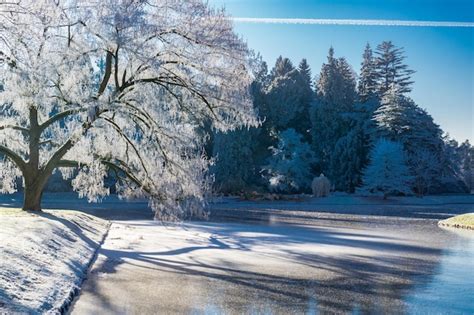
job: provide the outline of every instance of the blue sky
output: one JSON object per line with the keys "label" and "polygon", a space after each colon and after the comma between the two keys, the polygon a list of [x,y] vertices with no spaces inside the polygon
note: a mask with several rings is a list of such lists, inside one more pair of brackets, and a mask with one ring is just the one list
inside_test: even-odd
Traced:
{"label": "blue sky", "polygon": [[[309,25],[246,23],[237,22],[234,27],[248,43],[251,48],[261,53],[271,67],[279,55],[291,58],[296,65],[303,58],[307,58],[314,75],[318,73],[322,64],[326,59],[328,48],[333,45],[336,56],[345,56],[358,73],[364,45],[368,42],[374,47],[383,40],[392,40],[395,45],[404,47],[407,57],[406,63],[417,72],[414,76],[415,84],[411,96],[420,106],[428,110],[438,124],[453,137],[459,141],[469,140],[474,143],[474,28],[378,26],[324,25]],[[266,18],[361,19],[374,19],[465,22],[474,22],[474,0],[464,0],[334,0],[307,1],[299,0],[209,0],[210,4],[220,7],[224,6],[229,14],[235,17]]]}

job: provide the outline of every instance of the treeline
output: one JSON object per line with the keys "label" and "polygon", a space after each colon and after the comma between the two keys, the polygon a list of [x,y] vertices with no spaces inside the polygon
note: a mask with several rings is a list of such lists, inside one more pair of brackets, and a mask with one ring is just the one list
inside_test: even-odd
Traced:
{"label": "treeline", "polygon": [[473,189],[474,149],[468,141],[459,144],[445,134],[426,111],[418,106],[408,95],[412,88],[412,70],[405,64],[404,50],[387,41],[377,46],[374,52],[368,43],[363,53],[359,78],[345,58],[335,56],[334,48],[330,47],[327,61],[322,66],[319,74],[313,79],[308,62],[304,58],[297,67],[287,58],[279,57],[270,71],[267,64],[257,57],[254,70],[255,79],[251,88],[255,106],[262,122],[261,127],[214,134],[207,150],[216,160],[211,170],[215,178],[215,189],[220,192],[234,194],[250,191],[268,191],[280,193],[296,193],[309,192],[312,179],[323,172],[331,181],[335,190],[351,193],[412,194],[469,192]]}

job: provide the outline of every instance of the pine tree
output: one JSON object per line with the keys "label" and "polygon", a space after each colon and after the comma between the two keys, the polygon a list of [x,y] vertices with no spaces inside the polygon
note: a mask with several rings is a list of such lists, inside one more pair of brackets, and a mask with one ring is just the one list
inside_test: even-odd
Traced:
{"label": "pine tree", "polygon": [[250,187],[255,179],[256,170],[253,158],[254,154],[254,140],[257,133],[256,129],[241,129],[225,133],[219,132],[214,135],[213,158],[216,160],[214,165],[209,169],[215,178],[214,185],[217,191],[225,193],[237,193],[241,191],[246,190],[249,185]]}
{"label": "pine tree", "polygon": [[[409,166],[413,175],[418,177],[418,183],[423,182],[425,183],[414,188],[419,195],[428,192],[461,192],[466,189],[463,183],[460,167],[461,163],[457,151],[457,143],[444,136],[442,131],[429,114],[418,106],[409,98],[401,94],[399,88],[395,85],[385,94],[381,101],[381,106],[374,112],[373,120],[377,128],[372,136],[376,139],[382,137],[401,143],[408,155]],[[423,179],[428,176],[420,175],[430,169],[430,183]],[[430,162],[423,156],[430,155]]]}
{"label": "pine tree", "polygon": [[458,153],[460,157],[461,161],[461,170],[462,176],[466,185],[468,192],[473,193],[474,189],[474,146],[472,146],[468,140],[464,141],[458,148]]}
{"label": "pine tree", "polygon": [[361,70],[358,88],[359,99],[361,103],[365,103],[370,99],[375,97],[377,92],[377,76],[375,60],[373,56],[373,52],[368,42],[363,53],[363,60],[361,64]]}
{"label": "pine tree", "polygon": [[404,146],[405,150],[410,154],[422,149],[422,148],[433,152],[439,152],[443,147],[442,131],[429,114],[418,106],[409,98],[402,95],[402,89],[396,85],[392,85],[390,90],[382,98],[380,107],[374,112],[373,119],[376,125],[376,138],[383,137],[395,141],[401,142]]}
{"label": "pine tree", "polygon": [[462,168],[463,164],[463,160],[459,150],[458,142],[450,138],[449,134],[447,134],[442,137],[443,141],[443,145],[439,153],[438,152],[440,166],[437,173],[437,178],[434,184],[434,192],[439,193],[464,193],[469,191],[464,181]]}
{"label": "pine tree", "polygon": [[404,62],[405,57],[403,48],[396,48],[391,41],[385,41],[377,46],[375,63],[377,74],[377,78],[378,92],[380,96],[384,95],[394,84],[398,86],[401,93],[409,93],[411,90],[411,86],[414,82],[410,80],[412,75],[415,71],[409,69],[407,65]]}
{"label": "pine tree", "polygon": [[334,151],[330,162],[329,175],[337,190],[345,191],[349,193],[353,193],[356,187],[361,184],[361,171],[364,160],[363,132],[360,128],[356,127],[349,132],[348,134],[341,138],[336,142]]}
{"label": "pine tree", "polygon": [[295,69],[295,68],[290,60],[290,59],[279,56],[276,61],[275,65],[270,74],[271,79],[284,76]]}
{"label": "pine tree", "polygon": [[334,49],[331,47],[329,51],[327,63],[323,64],[317,85],[317,99],[311,109],[311,116],[312,126],[311,130],[313,147],[316,154],[320,159],[319,172],[326,172],[329,167],[331,157],[333,153],[335,143],[342,137],[347,134],[353,124],[354,105],[356,98],[356,93],[355,88],[356,84],[354,72],[344,58],[334,58]]}
{"label": "pine tree", "polygon": [[290,122],[288,127],[294,129],[304,137],[305,141],[311,141],[311,136],[310,132],[311,124],[310,116],[309,116],[311,104],[314,102],[315,96],[312,86],[313,84],[311,77],[311,70],[305,58],[300,63],[298,68],[297,87],[299,98],[298,102],[301,110],[297,112],[295,118]]}
{"label": "pine tree", "polygon": [[291,193],[304,191],[309,189],[312,177],[311,171],[311,167],[315,160],[314,155],[308,143],[304,142],[303,136],[299,134],[293,129],[288,129],[278,134],[278,145],[270,148],[272,153],[268,161],[268,165],[263,168],[265,176],[268,180],[270,190],[278,192]]}
{"label": "pine tree", "polygon": [[279,57],[274,67],[271,72],[269,85],[264,92],[265,94],[265,100],[264,105],[260,112],[264,118],[267,129],[282,130],[286,129],[290,123],[297,115],[303,111],[303,107],[300,103],[299,87],[298,82],[299,73],[297,69],[294,68],[291,62],[286,58]]}
{"label": "pine tree", "polygon": [[382,193],[385,200],[390,195],[402,193],[403,194],[411,194],[411,183],[413,179],[410,174],[406,161],[405,153],[401,144],[396,142],[384,139],[379,139],[376,144],[371,153],[370,162],[364,173],[363,180],[363,186],[361,190],[362,193]]}

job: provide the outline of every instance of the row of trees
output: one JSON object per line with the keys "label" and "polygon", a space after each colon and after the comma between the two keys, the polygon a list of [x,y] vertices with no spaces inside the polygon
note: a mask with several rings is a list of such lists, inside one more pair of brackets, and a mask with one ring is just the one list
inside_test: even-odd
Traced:
{"label": "row of trees", "polygon": [[426,111],[418,106],[408,95],[412,89],[412,71],[405,63],[404,50],[387,41],[377,46],[375,52],[366,44],[359,78],[344,57],[336,58],[332,46],[329,50],[327,62],[323,64],[319,75],[313,79],[309,65],[304,58],[296,68],[288,58],[279,57],[269,72],[266,63],[257,58],[252,94],[255,106],[263,123],[261,127],[214,134],[212,145],[212,155],[217,159],[213,169],[216,190],[226,193],[235,193],[249,189],[261,189],[284,193],[308,192],[312,177],[324,173],[331,179],[335,190],[348,192],[415,193],[420,195],[445,192],[463,192],[472,189],[473,148],[468,141],[460,145],[445,134]]}

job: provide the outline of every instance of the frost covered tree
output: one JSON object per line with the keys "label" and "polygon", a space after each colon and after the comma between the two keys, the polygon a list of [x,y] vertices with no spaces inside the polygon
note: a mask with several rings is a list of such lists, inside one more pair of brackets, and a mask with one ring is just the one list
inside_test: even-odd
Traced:
{"label": "frost covered tree", "polygon": [[392,85],[389,91],[386,92],[381,101],[380,107],[375,111],[372,118],[376,125],[376,138],[385,138],[402,143],[406,151],[410,154],[415,152],[423,148],[433,152],[439,152],[443,147],[442,131],[438,125],[434,123],[433,118],[424,110],[417,105],[409,98],[403,95],[400,87],[396,85]]}
{"label": "frost covered tree", "polygon": [[40,211],[43,186],[57,168],[67,177],[72,174],[71,169],[79,170],[71,183],[79,195],[95,201],[108,194],[103,180],[109,169],[118,176],[117,191],[123,197],[148,196],[157,218],[174,219],[199,212],[208,181],[205,175],[209,163],[202,155],[203,138],[196,130],[206,122],[211,122],[213,128],[224,131],[256,123],[248,89],[251,79],[248,69],[247,47],[233,31],[233,26],[222,11],[214,10],[200,0],[151,1],[111,0],[98,1],[82,0],[51,1],[47,0],[24,0],[0,2],[0,81],[3,88],[0,94],[0,152],[5,157],[0,163],[0,178],[3,193],[13,191],[16,178],[23,177],[25,196],[23,209]]}
{"label": "frost covered tree", "polygon": [[411,77],[415,72],[408,67],[404,62],[405,57],[403,48],[398,48],[390,41],[385,41],[378,45],[375,53],[377,56],[375,59],[375,64],[377,75],[378,94],[382,96],[390,89],[392,85],[397,85],[399,88],[401,93],[406,93],[410,92],[413,81],[411,81]]}
{"label": "frost covered tree", "polygon": [[290,128],[297,130],[297,132],[309,138],[307,131],[310,126],[310,121],[307,113],[312,94],[309,67],[302,62],[302,68],[295,68],[290,60],[280,56],[269,74],[266,73],[266,66],[263,62],[264,66],[255,77],[256,79],[252,85],[252,94],[254,101],[254,106],[258,112],[259,118],[263,121],[261,130],[255,144],[256,148],[256,161],[258,165],[263,166],[268,158],[270,154],[268,147],[277,145],[277,139],[274,135]]}
{"label": "frost covered tree", "polygon": [[264,173],[268,179],[270,190],[278,192],[292,193],[307,190],[310,188],[312,176],[311,170],[311,166],[315,161],[310,145],[303,140],[303,136],[299,134],[293,129],[288,129],[278,134],[278,145],[275,147],[271,147],[272,154],[268,161],[268,165],[263,168]]}
{"label": "frost covered tree", "polygon": [[313,148],[316,154],[320,159],[320,171],[325,172],[329,165],[334,148],[335,143],[342,137],[347,134],[351,127],[353,120],[354,105],[356,100],[356,86],[355,73],[344,58],[335,58],[332,46],[329,51],[327,63],[323,64],[317,85],[317,100],[313,105],[311,111],[311,118],[312,126],[311,131]]}
{"label": "frost covered tree", "polygon": [[294,122],[298,118],[302,116],[307,108],[308,104],[302,101],[307,99],[308,89],[311,89],[310,82],[305,82],[301,78],[299,70],[295,68],[288,58],[279,57],[275,65],[270,74],[270,80],[265,91],[265,100],[260,109],[260,115],[265,119],[268,129],[273,129],[280,131],[289,128]]}
{"label": "frost covered tree", "polygon": [[361,68],[359,80],[358,85],[358,89],[359,99],[362,104],[373,98],[377,96],[377,75],[375,59],[373,55],[373,52],[369,44],[367,42],[363,55],[363,60],[361,64]]}
{"label": "frost covered tree", "polygon": [[[374,138],[383,137],[401,143],[408,155],[408,163],[413,175],[419,180],[414,182],[416,192],[421,195],[429,191],[438,192],[446,191],[459,192],[463,190],[460,183],[460,163],[456,154],[457,143],[452,145],[444,139],[443,132],[430,115],[416,104],[409,98],[401,94],[400,89],[394,84],[382,99],[380,107],[374,112],[373,118],[376,128]],[[426,181],[429,176],[430,182]]]}
{"label": "frost covered tree", "polygon": [[382,194],[385,200],[389,195],[402,193],[407,194],[411,194],[411,184],[413,179],[410,173],[407,165],[405,153],[401,144],[396,142],[384,139],[379,139],[372,150],[370,157],[370,162],[364,173],[363,180],[363,186],[360,192],[367,193]]}

